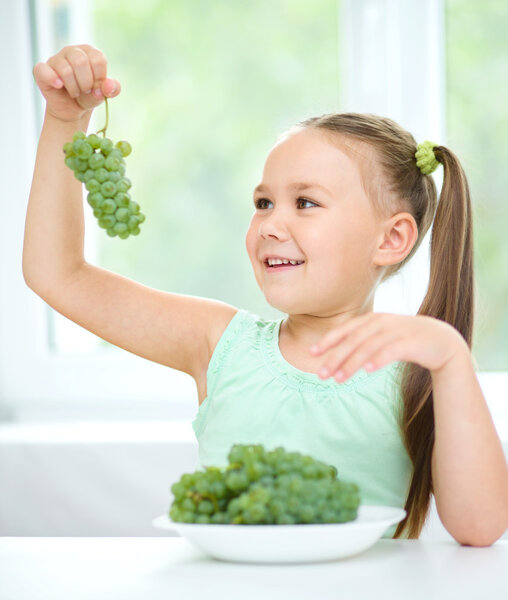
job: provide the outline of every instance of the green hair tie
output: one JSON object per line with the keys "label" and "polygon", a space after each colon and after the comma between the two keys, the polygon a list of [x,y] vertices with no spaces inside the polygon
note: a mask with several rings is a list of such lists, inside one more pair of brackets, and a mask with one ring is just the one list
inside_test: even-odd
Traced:
{"label": "green hair tie", "polygon": [[436,158],[433,149],[439,144],[429,141],[425,141],[417,145],[417,150],[415,154],[417,168],[420,168],[421,172],[426,175],[430,174],[435,171],[440,162]]}

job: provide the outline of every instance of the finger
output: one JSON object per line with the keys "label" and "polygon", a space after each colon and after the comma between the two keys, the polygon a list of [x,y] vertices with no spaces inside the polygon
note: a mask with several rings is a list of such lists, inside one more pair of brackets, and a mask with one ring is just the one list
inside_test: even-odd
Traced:
{"label": "finger", "polygon": [[103,82],[102,87],[103,94],[108,97],[115,97],[120,93],[121,89],[120,82],[114,79],[108,78]]}
{"label": "finger", "polygon": [[88,55],[80,48],[75,46],[68,49],[64,55],[66,59],[73,68],[74,76],[80,95],[83,93],[91,93],[94,82],[94,76]]}
{"label": "finger", "polygon": [[85,44],[76,46],[87,55],[93,74],[94,82],[103,82],[107,77],[107,60],[104,54],[96,48],[90,45]]}
{"label": "finger", "polygon": [[104,54],[96,48],[90,45],[84,44],[77,47],[87,54],[93,72],[94,82],[94,95],[98,97],[106,96],[109,97],[115,97],[121,92],[121,85],[119,81],[111,78],[107,78],[107,60]]}
{"label": "finger", "polygon": [[327,352],[325,361],[321,369],[318,373],[320,377],[325,378],[332,376],[342,363],[358,349],[366,341],[376,336],[382,331],[388,331],[380,319],[373,319],[367,322],[363,322],[363,326],[358,326],[343,339],[338,342],[336,347],[333,347]]}
{"label": "finger", "polygon": [[404,338],[394,333],[388,334],[385,330],[383,333],[368,341],[364,344],[350,357],[341,365],[338,371],[334,374],[334,378],[340,382],[344,382],[361,368],[365,368],[366,363],[371,363],[372,367],[369,367],[368,372],[374,371],[394,360],[397,360],[405,342]]}
{"label": "finger", "polygon": [[75,98],[79,97],[80,93],[79,87],[74,75],[73,67],[63,55],[57,54],[48,61],[48,63],[57,73],[60,78],[64,83],[64,86],[70,97]]}
{"label": "finger", "polygon": [[377,319],[364,324],[363,327],[359,327],[348,335],[337,348],[332,349],[326,359],[325,368],[330,376],[351,356],[355,353],[370,340],[376,339],[381,335],[386,335],[387,331],[389,332],[381,321]]}
{"label": "finger", "polygon": [[340,326],[333,329],[323,336],[323,337],[318,343],[313,345],[310,349],[310,351],[313,355],[318,356],[331,347],[338,343],[352,331],[367,321],[371,320],[375,313],[366,313],[368,314],[353,317]]}
{"label": "finger", "polygon": [[60,78],[57,72],[46,63],[42,62],[38,62],[33,69],[33,75],[36,83],[42,92],[50,91],[55,89],[59,89],[63,87],[64,83]]}

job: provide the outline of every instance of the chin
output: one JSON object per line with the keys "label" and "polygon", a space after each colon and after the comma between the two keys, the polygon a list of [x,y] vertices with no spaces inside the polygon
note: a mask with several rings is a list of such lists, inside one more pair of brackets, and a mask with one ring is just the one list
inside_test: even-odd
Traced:
{"label": "chin", "polygon": [[265,299],[269,305],[281,312],[287,314],[301,314],[306,312],[304,304],[293,296],[289,297],[285,297],[281,294],[273,293],[267,293],[263,290]]}

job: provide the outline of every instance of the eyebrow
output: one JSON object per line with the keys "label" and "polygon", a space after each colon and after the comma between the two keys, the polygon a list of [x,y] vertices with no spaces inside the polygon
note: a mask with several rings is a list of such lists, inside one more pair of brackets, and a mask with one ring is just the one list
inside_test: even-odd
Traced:
{"label": "eyebrow", "polygon": [[[314,188],[322,190],[331,196],[333,195],[327,188],[318,183],[310,182],[296,182],[289,185],[288,188],[295,191],[301,191]],[[269,192],[269,187],[263,184],[259,184],[254,190],[254,194],[258,192]]]}

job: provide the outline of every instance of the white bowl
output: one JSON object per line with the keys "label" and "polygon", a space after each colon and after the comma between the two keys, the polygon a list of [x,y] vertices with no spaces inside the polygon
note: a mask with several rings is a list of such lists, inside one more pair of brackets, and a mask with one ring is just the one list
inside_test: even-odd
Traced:
{"label": "white bowl", "polygon": [[319,524],[273,525],[215,524],[198,524],[175,522],[165,513],[152,521],[154,527],[176,531],[197,548],[213,558],[232,562],[265,563],[317,562],[345,558],[363,552],[374,544],[388,528],[404,519],[407,512],[399,507],[359,505],[357,519],[344,523]]}

